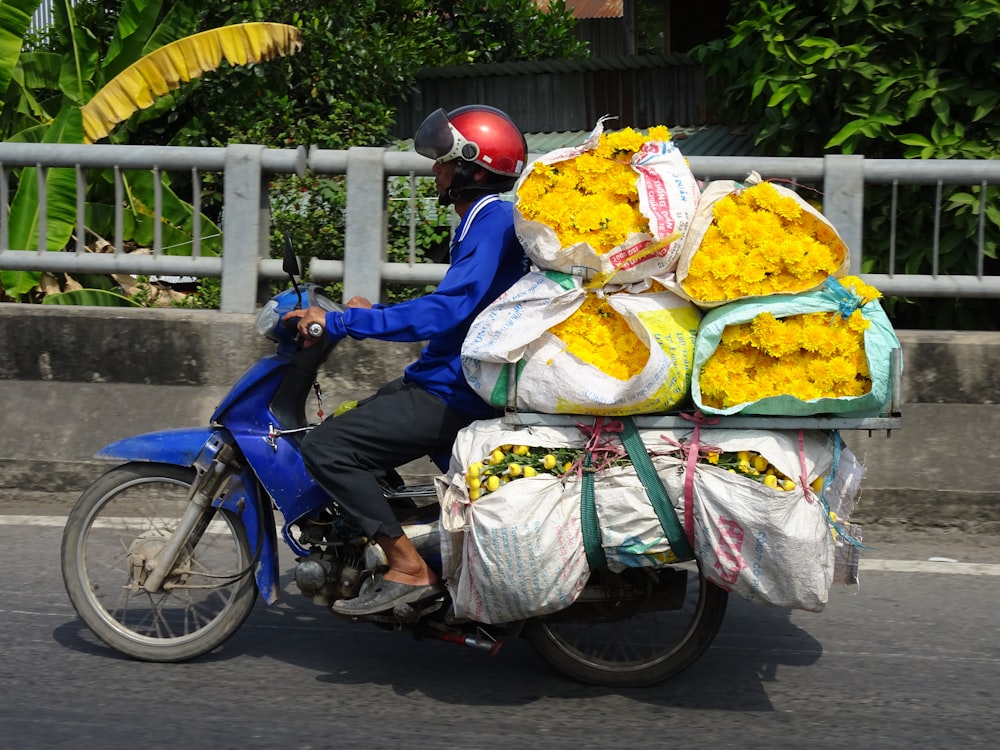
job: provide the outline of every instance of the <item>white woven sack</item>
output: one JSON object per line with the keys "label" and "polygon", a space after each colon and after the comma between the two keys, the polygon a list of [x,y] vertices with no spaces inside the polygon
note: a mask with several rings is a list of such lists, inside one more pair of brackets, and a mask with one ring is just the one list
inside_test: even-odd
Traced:
{"label": "white woven sack", "polygon": [[[584,241],[563,248],[553,228],[541,222],[525,219],[515,205],[515,230],[530,260],[541,269],[561,271],[581,276],[588,280],[598,276],[620,284],[628,284],[668,274],[676,267],[683,237],[694,214],[701,194],[700,187],[681,152],[672,141],[647,143],[632,158],[641,213],[649,220],[650,233],[632,233],[624,243],[602,254]],[[555,164],[594,149],[604,128],[602,119],[596,126],[586,141],[579,146],[554,150],[533,161],[518,180],[515,192],[530,175],[535,164]],[[667,244],[660,243],[676,232],[680,236]]]}
{"label": "white woven sack", "polygon": [[[701,442],[728,452],[753,449],[768,459],[774,466],[796,481],[796,488],[789,491],[775,490],[748,478],[708,464],[696,463],[692,487],[695,553],[707,578],[748,602],[784,608],[820,611],[825,607],[833,577],[834,542],[825,509],[812,491],[801,487],[798,433],[794,431],[702,430]],[[831,471],[833,443],[820,431],[810,431],[803,434],[807,482]],[[684,468],[660,474],[670,497],[686,497]]]}
{"label": "white woven sack", "polygon": [[[684,298],[689,299],[702,308],[712,308],[735,301],[735,299],[715,300],[696,299],[684,290],[682,282],[688,277],[691,263],[714,219],[713,208],[718,201],[734,192],[759,183],[761,179],[759,174],[753,171],[743,183],[730,180],[720,180],[709,182],[704,189],[680,250],[675,274],[666,278],[657,277],[662,284]],[[849,250],[832,223],[797,193],[779,184],[772,184],[776,191],[783,196],[793,199],[803,210],[825,224],[831,231],[837,243],[843,247],[843,262],[831,275],[838,278],[849,272],[850,262]],[[804,292],[821,286],[821,282],[808,289],[789,290],[788,294]]]}
{"label": "white woven sack", "polygon": [[663,412],[675,407],[688,395],[695,340],[701,312],[691,303],[668,292],[633,294],[624,292],[607,295],[610,306],[627,320],[638,338],[649,348],[650,355],[643,369],[625,381],[614,377],[568,352],[565,342],[547,330],[571,316],[593,292],[581,287],[579,278],[564,274],[534,272],[525,276],[481,313],[472,323],[462,348],[462,368],[467,381],[485,402],[501,408],[507,405],[509,364],[518,362],[517,409],[549,413],[618,415]]}
{"label": "white woven sack", "polygon": [[517,431],[505,429],[500,420],[485,420],[462,430],[456,439],[448,474],[437,481],[439,500],[442,507],[442,551],[443,577],[451,595],[455,614],[485,623],[506,623],[557,611],[572,605],[586,584],[590,571],[581,540],[579,482],[571,482],[564,488],[562,479],[546,474],[516,480],[471,502],[463,479],[466,468],[503,444],[553,447],[583,445],[584,437],[574,428],[528,428]]}

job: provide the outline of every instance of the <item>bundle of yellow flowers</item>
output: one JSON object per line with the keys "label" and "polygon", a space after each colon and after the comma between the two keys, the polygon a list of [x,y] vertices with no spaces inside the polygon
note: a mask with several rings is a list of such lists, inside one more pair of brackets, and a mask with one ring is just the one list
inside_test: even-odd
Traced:
{"label": "bundle of yellow flowers", "polygon": [[806,312],[778,317],[770,312],[760,312],[748,321],[724,326],[716,349],[702,365],[697,377],[701,403],[713,409],[722,410],[774,396],[788,396],[804,401],[828,398],[858,397],[868,393],[873,385],[865,343],[865,334],[872,322],[860,308],[882,296],[878,290],[855,277],[845,277],[839,283],[857,298],[851,310]]}
{"label": "bundle of yellow flowers", "polygon": [[516,185],[515,228],[530,260],[541,269],[565,272],[585,278],[595,286],[605,285],[612,277],[617,284],[629,284],[674,273],[683,235],[693,216],[701,191],[685,159],[672,141],[668,127],[654,125],[645,133],[629,128],[605,133],[602,120],[582,145],[548,152],[531,163]]}
{"label": "bundle of yellow flowers", "polygon": [[[600,471],[614,467],[629,467],[633,463],[627,454],[602,457],[597,465],[590,467],[585,463],[586,449],[563,447],[559,448],[506,444],[495,448],[483,459],[470,464],[465,471],[464,478],[470,501],[474,502],[483,496],[519,479],[545,475],[564,478],[578,471]],[[769,488],[780,491],[791,491],[797,487],[796,481],[788,476],[757,451],[723,451],[715,449],[698,455],[697,462],[713,465],[758,482]],[[824,477],[818,476],[809,485],[816,494],[823,488]]]}
{"label": "bundle of yellow flowers", "polygon": [[702,314],[698,306],[654,283],[613,289],[586,285],[581,276],[554,271],[534,271],[527,274],[490,305],[473,321],[462,347],[462,368],[468,384],[489,404],[549,413],[614,415],[652,413],[669,410],[689,394],[695,340]]}
{"label": "bundle of yellow flowers", "polygon": [[783,293],[796,293],[816,288],[829,276],[838,275],[846,268],[848,251],[832,224],[794,192],[768,182],[761,182],[744,188],[722,181],[707,188],[687,239],[678,268],[678,278],[685,293],[697,303],[714,304],[743,298]]}
{"label": "bundle of yellow flowers", "polygon": [[564,341],[569,352],[581,360],[620,380],[627,380],[641,372],[649,359],[649,348],[633,331],[624,317],[612,308],[606,297],[589,293],[584,302],[570,317],[550,328],[549,332]]}
{"label": "bundle of yellow flowers", "polygon": [[604,254],[625,242],[631,233],[649,233],[649,220],[641,213],[636,182],[637,176],[631,165],[632,158],[646,142],[670,141],[669,128],[657,126],[649,129],[647,136],[629,127],[617,132],[600,134],[596,148],[585,151],[572,158],[552,163],[537,163],[517,190],[517,207],[525,219],[542,222],[553,229],[564,248],[583,241],[588,244],[599,254]]}
{"label": "bundle of yellow flowers", "polygon": [[505,444],[497,447],[484,459],[474,462],[467,467],[464,478],[470,501],[475,501],[485,494],[496,491],[511,481],[521,478],[528,478],[542,474],[561,476],[569,472],[582,457],[583,451],[567,448],[539,448],[522,445]]}
{"label": "bundle of yellow flowers", "polygon": [[[716,450],[707,452],[703,457],[699,454],[699,462],[714,465],[727,470],[731,473],[738,474],[759,482],[772,489],[783,491],[791,491],[797,486],[794,480],[789,477],[769,461],[765,456],[756,451],[750,451],[724,452]],[[810,484],[810,488],[817,493],[822,489],[824,481],[823,476],[818,476]]]}

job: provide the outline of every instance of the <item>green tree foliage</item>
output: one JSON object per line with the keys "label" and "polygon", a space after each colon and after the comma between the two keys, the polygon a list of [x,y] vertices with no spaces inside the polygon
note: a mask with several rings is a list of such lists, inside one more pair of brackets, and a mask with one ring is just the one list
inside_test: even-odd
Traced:
{"label": "green tree foliage", "polygon": [[574,19],[562,0],[552,4],[549,14],[540,14],[533,0],[359,0],[349,3],[324,4],[303,0],[226,0],[206,5],[202,27],[257,20],[296,24],[303,31],[303,49],[293,57],[250,68],[229,70],[225,76],[206,77],[193,84],[165,117],[146,118],[142,142],[213,146],[230,142],[259,143],[273,147],[306,144],[329,148],[385,144],[395,119],[394,104],[412,93],[419,69],[432,66],[586,56],[587,47],[574,36]]}
{"label": "green tree foliage", "polygon": [[[27,35],[28,20],[41,0],[3,0],[0,32],[0,70],[11,80],[1,93],[0,137],[39,141],[57,114],[77,107],[131,61],[175,39],[200,30],[253,20],[296,24],[303,32],[303,49],[296,56],[245,67],[229,67],[187,84],[122,123],[111,135],[111,142],[136,144],[223,145],[233,142],[259,143],[272,147],[311,145],[332,148],[386,143],[395,115],[392,104],[410,93],[418,70],[426,66],[586,55],[586,46],[575,39],[572,15],[561,1],[553,3],[548,15],[540,15],[532,0],[361,0],[357,2],[320,4],[303,0],[223,0],[219,2],[136,0],[56,0],[56,24],[47,34]],[[343,181],[284,178],[275,181],[274,223],[278,227],[295,226],[303,253],[324,258],[342,258]],[[434,259],[447,241],[447,210],[422,208],[415,235],[418,258]],[[409,253],[409,228],[391,211],[389,252],[391,260],[405,260]],[[218,218],[222,187],[213,175],[203,175],[202,205],[209,222]],[[20,296],[37,282],[36,275],[6,279],[8,291]],[[190,188],[181,176],[175,176],[176,194],[190,199]],[[101,216],[110,214],[88,203],[88,227]],[[418,187],[423,205],[434,202],[426,182]],[[300,196],[312,185],[312,194],[304,204]],[[394,194],[411,189],[393,185]],[[395,232],[405,232],[405,243]]]}
{"label": "green tree foliage", "polygon": [[[303,30],[303,48],[295,56],[247,69],[233,69],[224,77],[203,78],[167,117],[139,125],[149,133],[146,141],[191,145],[218,145],[231,142],[258,143],[277,148],[306,144],[338,149],[362,145],[389,145],[396,115],[394,104],[412,92],[419,69],[432,66],[585,56],[587,47],[575,38],[573,17],[560,0],[543,16],[532,0],[365,0],[333,6],[298,0],[251,0],[213,3],[205,23],[216,24],[253,20],[294,23]],[[342,260],[345,189],[343,178],[277,177],[271,182],[272,250],[277,258],[285,231],[290,231],[298,253],[303,257]],[[415,192],[416,221],[412,234],[416,262],[446,262],[451,210],[437,205],[431,180],[398,178],[388,181],[388,261],[407,262],[411,255],[410,192]],[[423,288],[401,286],[386,289],[386,302],[424,293]]]}
{"label": "green tree foliage", "polygon": [[[1000,158],[1000,120],[994,115],[1000,103],[1000,59],[994,51],[1000,30],[1000,0],[922,0],[908,4],[875,0],[764,0],[732,6],[729,36],[698,48],[692,53],[725,83],[721,102],[732,120],[753,128],[760,152],[782,156],[816,156],[826,153],[859,153],[871,158]],[[901,187],[896,197],[895,246],[890,253],[893,199],[889,187],[866,188],[867,229],[864,238],[864,272],[932,273],[936,194],[933,187]],[[1000,209],[997,189],[976,187],[943,190],[938,272],[972,274],[977,272],[976,248],[981,209],[984,204],[985,273],[998,273],[997,245],[1000,240]],[[966,327],[979,305],[923,301],[918,308],[896,300],[893,319],[931,327]],[[985,305],[976,327],[997,327]]]}

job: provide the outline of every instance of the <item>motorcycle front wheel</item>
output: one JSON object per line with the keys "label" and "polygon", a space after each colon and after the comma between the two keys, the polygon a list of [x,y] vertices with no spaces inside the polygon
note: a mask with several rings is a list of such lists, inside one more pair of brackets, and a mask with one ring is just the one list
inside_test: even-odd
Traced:
{"label": "motorcycle front wheel", "polygon": [[[674,677],[695,662],[711,644],[723,621],[729,594],[705,579],[694,562],[661,571],[637,568],[616,575],[606,572],[598,576],[595,587],[588,586],[575,605],[553,616],[526,621],[523,634],[543,658],[562,673],[586,683],[610,687],[646,687]],[[603,593],[603,597],[587,597],[588,591]]]}
{"label": "motorcycle front wheel", "polygon": [[119,652],[141,661],[180,662],[208,653],[226,641],[242,624],[255,604],[256,588],[246,531],[241,521],[226,510],[217,509],[195,545],[185,544],[159,591],[149,592],[143,588],[143,562],[152,559],[171,536],[188,503],[187,495],[195,474],[193,469],[156,463],[131,463],[110,470],[85,490],[69,514],[62,541],[61,564],[66,591],[79,616],[98,638]]}

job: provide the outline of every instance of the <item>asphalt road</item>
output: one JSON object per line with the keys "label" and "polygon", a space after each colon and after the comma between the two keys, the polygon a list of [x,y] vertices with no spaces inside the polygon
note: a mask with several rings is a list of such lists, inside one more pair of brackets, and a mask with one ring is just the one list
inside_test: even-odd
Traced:
{"label": "asphalt road", "polygon": [[709,652],[686,673],[654,689],[613,690],[580,685],[554,672],[525,642],[508,641],[497,655],[341,623],[296,594],[285,565],[285,601],[274,608],[259,604],[242,630],[218,652],[189,664],[159,665],[128,661],[96,642],[75,615],[64,592],[58,565],[62,517],[57,512],[27,517],[0,506],[0,645],[0,748],[101,748],[108,750],[167,748],[420,748],[742,748],[996,748],[1000,721],[1000,642],[998,638],[1000,549],[993,538],[949,531],[915,532],[869,529],[865,538],[873,549],[862,558],[860,588],[836,588],[824,613],[786,612],[731,601],[726,623]]}

